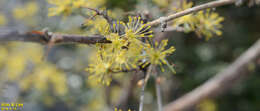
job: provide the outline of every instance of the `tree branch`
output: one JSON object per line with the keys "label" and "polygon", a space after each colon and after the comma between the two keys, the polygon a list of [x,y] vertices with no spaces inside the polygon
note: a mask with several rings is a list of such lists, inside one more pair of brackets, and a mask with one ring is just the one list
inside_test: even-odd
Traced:
{"label": "tree branch", "polygon": [[154,26],[166,21],[167,22],[175,19],[176,18],[184,16],[188,14],[196,12],[202,10],[209,8],[214,8],[220,6],[231,4],[235,3],[237,1],[235,0],[218,0],[214,1],[200,5],[193,7],[177,13],[164,17],[160,17],[160,18],[155,20],[148,23],[148,25],[153,26]]}
{"label": "tree branch", "polygon": [[244,77],[244,76],[248,76],[249,71],[248,66],[249,64],[253,63],[258,59],[260,58],[260,38],[256,43],[243,54],[233,63],[227,68],[221,72],[216,74],[216,76],[212,78],[205,83],[200,86],[189,93],[167,105],[164,107],[164,111],[181,111],[190,107],[198,103],[202,100],[206,98],[212,97],[222,92],[231,87],[238,80]]}
{"label": "tree branch", "polygon": [[161,85],[159,81],[158,82],[159,76],[157,71],[155,68],[154,72],[155,80],[156,80],[155,84],[156,92],[157,101],[158,111],[163,111],[162,106],[163,105],[162,102],[162,98],[161,89],[160,85]]}
{"label": "tree branch", "polygon": [[139,104],[139,110],[137,111],[143,111],[144,103],[144,98],[145,88],[147,84],[148,80],[151,75],[151,73],[154,73],[152,71],[154,67],[155,66],[151,65],[149,66],[144,79],[143,78],[143,83],[141,89],[140,99]]}
{"label": "tree branch", "polygon": [[38,31],[26,32],[19,32],[15,30],[0,30],[0,42],[16,41],[29,42],[34,42],[44,44],[48,44],[51,39],[56,37],[55,42],[55,44],[62,43],[78,43],[87,44],[104,43],[111,43],[111,41],[106,40],[106,38],[102,36],[98,35],[88,36],[75,35],[63,34],[53,34],[49,35],[49,38],[45,36],[43,32]]}
{"label": "tree branch", "polygon": [[[212,8],[225,5],[234,3],[237,0],[216,0],[218,1],[214,1],[190,8],[180,12],[170,15],[166,17],[160,17],[160,18],[150,22],[148,25],[153,26],[154,26],[166,21],[170,21],[176,18],[184,16],[188,14],[202,10],[208,8]],[[10,41],[17,41],[30,42],[34,42],[38,43],[45,44],[49,43],[49,39],[46,39],[43,34],[39,33],[37,33],[27,32],[19,33],[16,31],[3,32],[0,28],[0,41],[5,41],[3,42]],[[75,35],[57,34],[53,34],[50,38],[54,37],[58,37],[60,38],[56,39],[55,44],[60,43],[81,43],[86,44],[105,43],[111,43],[111,41],[106,40],[105,37],[99,35],[87,36]]]}

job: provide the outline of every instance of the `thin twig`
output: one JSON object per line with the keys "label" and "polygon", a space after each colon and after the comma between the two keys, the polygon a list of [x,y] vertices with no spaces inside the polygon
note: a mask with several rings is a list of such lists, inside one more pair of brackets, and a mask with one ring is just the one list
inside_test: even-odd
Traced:
{"label": "thin twig", "polygon": [[150,65],[148,68],[148,70],[144,79],[144,81],[142,85],[140,97],[139,110],[139,111],[143,111],[144,99],[144,94],[146,85],[149,78],[152,72],[153,66],[154,65]]}
{"label": "thin twig", "polygon": [[[153,26],[160,24],[160,23],[165,21],[167,22],[179,17],[185,16],[185,15],[196,12],[202,10],[209,8],[214,8],[220,6],[231,4],[235,3],[237,1],[235,0],[217,0],[215,1],[214,1],[200,5],[193,7],[177,13],[164,17],[161,17],[158,19],[154,20],[149,23],[148,24],[148,25]],[[163,18],[163,20],[161,19]]]}
{"label": "thin twig", "polygon": [[256,60],[260,58],[260,39],[244,53],[235,61],[227,68],[219,73],[216,74],[216,76],[212,78],[200,86],[177,100],[170,103],[164,107],[164,111],[182,111],[200,102],[201,100],[215,96],[220,93],[230,88],[234,83],[243,78],[249,75],[250,71],[248,67],[249,67],[250,64],[255,64]]}
{"label": "thin twig", "polygon": [[163,111],[162,106],[162,98],[160,84],[157,80],[158,78],[158,74],[155,68],[154,74],[155,72],[154,76],[155,74],[155,80],[156,80],[155,84],[156,90],[157,101],[158,111]]}

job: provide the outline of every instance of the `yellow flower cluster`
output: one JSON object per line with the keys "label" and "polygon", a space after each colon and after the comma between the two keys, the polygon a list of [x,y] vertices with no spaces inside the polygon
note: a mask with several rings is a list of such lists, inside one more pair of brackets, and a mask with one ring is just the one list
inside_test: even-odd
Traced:
{"label": "yellow flower cluster", "polygon": [[5,14],[0,13],[0,26],[3,25],[5,25],[7,22],[7,20],[5,16],[3,15]]}
{"label": "yellow flower cluster", "polygon": [[47,62],[42,60],[43,51],[43,47],[41,45],[35,44],[27,44],[13,43],[9,43],[4,46],[0,46],[0,67],[1,73],[3,73],[0,78],[1,81],[18,82],[19,86],[20,84],[21,89],[25,91],[33,87],[39,91],[48,91],[50,85],[54,86],[53,87],[54,94],[58,95],[63,95],[67,92],[66,81],[66,75],[54,67],[53,65]]}
{"label": "yellow flower cluster", "polygon": [[[140,66],[144,67],[150,63],[154,65],[159,65],[168,64],[165,58],[170,54],[174,52],[175,49],[172,47],[169,49],[165,49],[166,44],[167,46],[167,41],[163,41],[163,43],[159,45],[156,42],[154,46],[150,44],[149,40],[153,35],[150,29],[151,27],[144,23],[141,17],[129,17],[127,23],[120,21],[111,21],[114,23],[108,23],[103,17],[100,16],[86,20],[83,27],[88,28],[87,33],[101,34],[106,37],[106,39],[111,41],[111,44],[96,44],[96,50],[89,59],[89,65],[86,69],[87,72],[89,72],[89,79],[95,78],[97,81],[107,85],[109,85],[112,80],[112,73],[123,72],[121,71],[127,70],[136,69]],[[51,4],[55,6],[49,9],[49,16],[59,15],[62,14],[67,16],[85,7],[95,8],[101,6],[105,0],[100,0],[93,2],[90,0],[47,0]],[[99,4],[94,5],[91,3],[99,3]],[[108,13],[113,14],[109,10]],[[103,2],[97,2],[99,1],[103,1]]]}
{"label": "yellow flower cluster", "polygon": [[[183,28],[185,32],[189,32],[194,31],[196,32],[198,36],[205,36],[206,38],[206,40],[208,40],[215,34],[219,36],[223,33],[219,29],[223,26],[220,24],[224,19],[224,18],[219,16],[219,14],[209,9],[208,10],[202,11],[197,12],[197,13],[185,15],[185,16],[175,19],[173,23],[173,27],[179,27]],[[177,12],[179,12],[192,7],[193,3],[192,2],[188,2],[185,0],[179,3],[180,7],[181,8],[172,8]]]}
{"label": "yellow flower cluster", "polygon": [[31,87],[33,87],[42,92],[47,92],[49,87],[49,84],[52,84],[53,86],[54,94],[56,94],[58,96],[63,95],[67,92],[66,81],[66,76],[60,71],[56,69],[53,65],[45,63],[46,64],[42,63],[43,64],[37,65],[37,66],[34,70],[34,72],[26,77],[27,78],[22,79],[20,83],[23,90],[27,90]]}
{"label": "yellow flower cluster", "polygon": [[73,12],[83,7],[88,7],[95,8],[100,6],[104,4],[105,2],[105,0],[48,0],[48,3],[54,5],[54,7],[49,8],[49,14],[47,15],[52,16],[53,16],[62,14],[66,16],[70,15]]}
{"label": "yellow flower cluster", "polygon": [[[145,53],[146,51],[145,58],[149,59],[148,60],[148,62],[147,62],[142,66],[148,65],[150,63],[154,65],[158,65],[162,66],[163,64],[167,64],[169,67],[169,64],[167,60],[166,61],[166,57],[170,54],[172,54],[175,50],[175,49],[172,45],[169,49],[165,49],[166,45],[167,47],[168,40],[161,40],[163,41],[159,44],[158,42],[155,42],[155,44],[153,48],[149,43],[147,47],[145,47]],[[163,67],[162,69],[161,67],[162,71],[164,71]],[[174,73],[176,72],[172,70]],[[172,69],[171,66],[170,69]]]}
{"label": "yellow flower cluster", "polygon": [[199,18],[199,24],[197,24],[197,31],[195,31],[199,34],[197,35],[202,35],[206,36],[206,40],[208,40],[213,36],[213,32],[214,33],[219,36],[223,34],[222,33],[219,29],[223,27],[222,26],[220,23],[225,19],[223,17],[219,17],[218,13],[210,12],[211,10],[207,9],[209,10],[203,11],[205,12],[201,11],[196,14],[196,18]]}
{"label": "yellow flower cluster", "polygon": [[170,54],[175,50],[172,46],[169,50],[165,50],[165,46],[167,45],[167,41],[163,41],[162,45],[158,45],[157,42],[154,49],[148,40],[145,42],[141,41],[141,38],[149,39],[153,36],[152,32],[147,24],[144,24],[140,17],[129,17],[129,21],[126,23],[119,21],[115,22],[107,35],[104,36],[113,43],[109,44],[97,44],[97,51],[90,59],[90,66],[85,70],[91,73],[90,78],[97,78],[98,82],[102,82],[104,84],[109,85],[112,79],[111,80],[112,73],[119,72],[125,70],[135,69],[139,66],[144,63],[143,60],[147,60],[145,64],[146,65],[150,63],[155,64],[161,64],[159,65],[166,64],[165,57]]}
{"label": "yellow flower cluster", "polygon": [[[124,111],[121,109],[115,108],[114,111]],[[128,111],[131,111],[129,108]]]}
{"label": "yellow flower cluster", "polygon": [[88,29],[86,33],[97,34],[106,35],[108,33],[109,27],[107,27],[108,24],[106,20],[99,16],[94,19],[92,20],[87,19],[84,23],[84,25],[83,23],[84,27],[88,27],[86,28]]}
{"label": "yellow flower cluster", "polygon": [[169,0],[152,0],[155,4],[163,8],[168,6],[169,4]]}
{"label": "yellow flower cluster", "polygon": [[13,16],[17,19],[22,19],[29,18],[36,14],[38,10],[38,7],[36,2],[30,2],[25,5],[26,6],[21,7],[17,7],[14,9],[13,10]]}

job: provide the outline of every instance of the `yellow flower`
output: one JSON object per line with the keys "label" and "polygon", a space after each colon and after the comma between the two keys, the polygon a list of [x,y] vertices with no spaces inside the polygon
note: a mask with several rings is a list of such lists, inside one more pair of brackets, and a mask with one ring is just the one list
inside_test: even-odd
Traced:
{"label": "yellow flower", "polygon": [[188,2],[185,0],[183,0],[182,3],[181,7],[183,11],[184,10],[192,7],[193,3],[192,2]]}
{"label": "yellow flower", "polygon": [[136,65],[138,61],[137,60],[139,59],[135,59],[137,58],[135,57],[139,55],[131,55],[130,56],[131,52],[125,49],[121,51],[116,55],[115,60],[115,69],[119,69],[120,70],[125,69],[130,70],[132,68],[134,69],[138,66]]}
{"label": "yellow flower", "polygon": [[127,45],[127,40],[124,39],[119,36],[118,34],[114,33],[110,33],[107,37],[107,39],[111,41],[112,43],[112,45],[109,45],[113,47],[111,48],[117,49],[121,49],[122,47]]}
{"label": "yellow flower", "polygon": [[71,7],[76,8],[80,8],[84,6],[87,6],[87,1],[85,0],[74,0],[73,2],[73,6]]}
{"label": "yellow flower", "polygon": [[7,65],[8,74],[7,75],[8,79],[12,81],[15,80],[19,79],[25,69],[26,64],[26,60],[24,56],[18,55],[14,55],[10,56],[8,60],[6,65]]}
{"label": "yellow flower", "polygon": [[0,14],[0,26],[3,25],[5,25],[7,23],[7,19],[5,17],[1,12]]}
{"label": "yellow flower", "polygon": [[[156,41],[154,47],[149,44],[148,43],[146,48],[145,46],[145,53],[144,58],[148,60],[146,62],[143,66],[143,67],[149,64],[150,63],[154,65],[160,65],[162,67],[163,64],[167,64],[169,67],[169,64],[166,59],[166,57],[173,53],[175,50],[176,49],[172,46],[168,49],[165,48],[167,45],[168,40],[162,40],[162,42],[160,44],[157,42]],[[163,68],[162,69],[163,71]]]}
{"label": "yellow flower", "polygon": [[[183,27],[185,32],[187,32],[194,31],[195,29],[195,27],[197,20],[192,14],[187,14],[189,15],[186,15],[182,17],[178,18],[173,21],[173,27]],[[188,2],[185,0],[181,1],[183,2],[179,2],[179,4],[180,8],[173,8],[173,10],[176,10],[174,11],[179,12],[192,7],[193,3],[192,2]]]}
{"label": "yellow flower", "polygon": [[217,111],[218,109],[217,105],[215,101],[210,99],[206,99],[204,100],[203,100],[198,104],[196,108],[197,108],[198,111]]}
{"label": "yellow flower", "polygon": [[25,90],[31,87],[35,87],[38,90],[43,92],[48,90],[49,86],[48,86],[49,84],[53,86],[54,94],[59,95],[57,96],[61,96],[65,94],[66,94],[67,90],[66,83],[66,78],[65,74],[64,74],[60,71],[55,68],[56,67],[52,65],[47,63],[42,63],[38,65],[34,71],[34,73],[21,80],[21,87],[24,91]]}
{"label": "yellow flower", "polygon": [[[217,14],[219,13],[211,12],[211,10],[209,9],[205,11],[200,11],[196,13],[192,14],[189,14],[174,20],[173,25],[173,27],[182,27],[186,33],[187,32],[195,31],[196,33],[199,37],[204,36],[206,37],[206,40],[208,40],[215,34],[219,36],[223,33],[219,30],[222,26],[220,23],[225,19]],[[183,4],[180,4],[181,8],[174,8],[173,10],[177,11],[178,12],[192,7],[192,2],[186,2],[186,0],[185,0],[181,3]]]}
{"label": "yellow flower", "polygon": [[140,17],[129,17],[129,22],[125,23],[118,21],[115,22],[112,27],[107,27],[111,29],[105,33],[109,34],[105,34],[106,38],[112,42],[111,44],[98,44],[97,46],[98,52],[93,55],[90,59],[91,64],[90,64],[88,68],[86,68],[86,71],[90,73],[90,78],[97,78],[98,81],[103,83],[104,84],[109,85],[112,79],[111,80],[112,74],[110,73],[119,72],[126,69],[126,70],[135,69],[138,65],[141,59],[142,59],[142,55],[144,48],[147,45],[139,39],[145,37],[152,37],[152,31],[150,31],[150,27],[143,23],[143,22]]}
{"label": "yellow flower", "polygon": [[83,7],[88,7],[95,8],[100,6],[104,4],[105,2],[105,0],[48,0],[48,3],[54,5],[54,7],[49,8],[49,11],[48,15],[51,16],[59,15],[64,14],[62,15],[68,16],[73,12],[75,12],[75,10],[78,10]]}
{"label": "yellow flower", "polygon": [[169,4],[169,0],[153,0],[154,3],[163,8],[168,6]]}
{"label": "yellow flower", "polygon": [[24,7],[18,7],[13,10],[13,16],[17,19],[23,19],[34,16],[37,12],[38,11],[38,7],[36,2],[31,2],[27,3]]}
{"label": "yellow flower", "polygon": [[91,63],[87,69],[86,67],[86,71],[88,71],[91,75],[90,74],[89,79],[95,78],[99,81],[97,82],[102,82],[102,84],[104,84],[109,85],[112,79],[111,78],[111,69],[113,62],[112,58],[111,60],[108,54],[103,50],[98,52],[92,56],[90,61]]}
{"label": "yellow flower", "polygon": [[[121,109],[115,108],[114,111],[124,111]],[[131,111],[129,108],[127,111]]]}
{"label": "yellow flower", "polygon": [[224,20],[224,18],[219,16],[218,13],[212,12],[211,13],[209,9],[205,11],[201,11],[196,14],[196,16],[199,20],[199,24],[198,22],[196,31],[199,36],[203,35],[207,38],[205,39],[208,40],[212,37],[214,33],[219,36],[223,33],[219,30],[222,26],[220,23]]}
{"label": "yellow flower", "polygon": [[28,14],[26,15],[31,16],[32,16],[36,14],[38,10],[38,6],[36,2],[30,2],[26,4],[25,9],[26,10]]}
{"label": "yellow flower", "polygon": [[[78,2],[82,1],[81,2],[82,7],[83,6],[95,8],[97,8],[105,4],[106,2],[106,0],[75,0],[76,1],[80,1]],[[84,2],[86,3],[82,3],[82,2]],[[74,2],[74,1],[73,1],[73,2]]]}
{"label": "yellow flower", "polygon": [[96,17],[96,18],[92,20],[88,19],[85,21],[84,26],[85,27],[91,27],[88,32],[85,33],[87,33],[90,32],[88,33],[96,34],[98,33],[102,35],[108,35],[110,31],[109,32],[109,27],[107,21],[101,17]]}
{"label": "yellow flower", "polygon": [[49,3],[53,5],[55,6],[51,8],[49,8],[49,12],[48,16],[53,16],[61,14],[63,14],[67,16],[71,14],[72,10],[72,0],[48,0],[48,4]]}
{"label": "yellow flower", "polygon": [[153,33],[150,29],[151,26],[147,26],[147,24],[143,24],[145,23],[141,20],[141,17],[133,17],[129,16],[129,20],[128,23],[124,24],[126,23],[120,22],[120,24],[122,24],[124,26],[125,30],[125,35],[122,35],[128,38],[132,38],[135,37],[133,38],[144,37],[152,37],[152,33]]}
{"label": "yellow flower", "polygon": [[6,60],[6,57],[8,57],[8,50],[6,48],[2,47],[0,47],[0,67],[1,67],[3,63],[4,65],[4,61]]}

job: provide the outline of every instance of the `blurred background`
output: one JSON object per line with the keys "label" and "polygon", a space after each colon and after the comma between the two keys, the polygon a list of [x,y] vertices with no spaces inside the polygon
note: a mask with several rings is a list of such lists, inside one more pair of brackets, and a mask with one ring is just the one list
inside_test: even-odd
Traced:
{"label": "blurred background", "polygon": [[[77,45],[73,44],[57,45],[51,48],[50,52],[46,55],[46,46],[40,44],[15,42],[6,43],[0,42],[0,103],[5,102],[11,102],[24,103],[23,111],[97,111],[110,110],[116,107],[126,110],[138,110],[140,88],[136,84],[130,85],[133,74],[129,73],[116,74],[113,78],[113,83],[109,86],[105,86],[87,78],[88,75],[85,69],[88,65],[88,58],[93,50],[94,45]],[[169,46],[174,46],[176,50],[173,55],[167,58],[170,62],[175,64],[176,74],[172,74],[166,67],[164,72],[159,72],[162,79],[161,87],[163,98],[163,106],[202,84],[217,73],[224,69],[252,45],[256,40],[260,38],[260,6],[255,6],[249,7],[245,4],[239,7],[231,5],[220,7],[214,9],[220,16],[224,17],[222,32],[222,36],[215,36],[207,41],[199,37],[193,32],[187,33],[172,31],[168,31],[163,34],[169,39]],[[21,31],[41,30],[47,27],[53,32],[89,35],[100,33],[92,28],[96,26],[94,21],[89,20],[89,25],[84,29],[81,27],[86,19],[78,14],[74,13],[65,17],[61,15],[53,16],[48,16],[48,8],[53,7],[47,0],[0,0],[0,30],[13,29]],[[235,85],[226,93],[215,98],[208,98],[189,110],[194,111],[260,111],[260,70],[259,66],[252,66],[252,70],[250,76],[240,83]],[[179,0],[86,0],[91,8],[106,8],[111,16],[116,19],[125,20],[127,14],[148,13],[150,21],[165,15],[173,13],[174,2]],[[152,78],[148,83],[145,93],[145,102],[144,111],[154,111],[157,109],[154,79]],[[195,5],[208,2],[211,0],[188,0]],[[87,17],[91,17],[94,13],[88,10],[84,12]],[[130,92],[128,99],[122,103],[122,97]]]}

